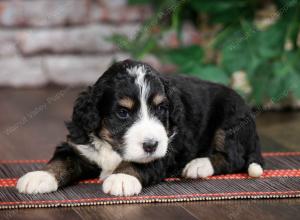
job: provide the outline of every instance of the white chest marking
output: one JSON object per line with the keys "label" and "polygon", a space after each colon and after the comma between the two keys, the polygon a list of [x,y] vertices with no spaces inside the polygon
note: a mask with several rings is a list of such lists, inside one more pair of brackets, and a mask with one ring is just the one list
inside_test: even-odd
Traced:
{"label": "white chest marking", "polygon": [[98,138],[93,136],[93,145],[94,147],[87,145],[75,145],[78,151],[85,157],[92,162],[94,162],[102,169],[101,178],[104,178],[111,174],[118,166],[121,163],[122,159],[119,154],[114,151],[109,143],[103,141]]}

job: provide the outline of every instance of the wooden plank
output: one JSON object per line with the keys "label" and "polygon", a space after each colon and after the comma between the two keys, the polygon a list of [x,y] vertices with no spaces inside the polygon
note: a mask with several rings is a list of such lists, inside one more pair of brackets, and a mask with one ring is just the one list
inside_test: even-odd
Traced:
{"label": "wooden plank", "polygon": [[182,204],[182,207],[188,211],[193,215],[198,217],[200,219],[212,220],[217,219],[231,220],[240,219],[251,220],[255,219],[255,220],[288,219],[300,219],[300,199],[275,199],[273,200],[250,200],[242,201],[244,200],[236,201],[219,201],[194,203],[190,203]]}
{"label": "wooden plank", "polygon": [[198,219],[190,213],[177,204],[154,204],[134,205],[131,204],[127,205],[111,205],[99,207],[77,207],[73,209],[83,218],[88,220],[91,219],[104,219],[125,220],[149,220],[153,219],[164,220],[171,220],[178,219],[193,220]]}
{"label": "wooden plank", "polygon": [[2,210],[0,213],[0,219],[3,220],[30,220],[34,219],[43,220],[81,220],[82,218],[71,208],[41,208],[39,209],[32,209]]}

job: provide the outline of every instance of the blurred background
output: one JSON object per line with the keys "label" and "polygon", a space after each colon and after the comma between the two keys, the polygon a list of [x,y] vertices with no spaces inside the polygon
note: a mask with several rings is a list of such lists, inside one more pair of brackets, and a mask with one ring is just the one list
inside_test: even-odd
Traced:
{"label": "blurred background", "polygon": [[47,158],[51,155],[54,145],[62,141],[66,132],[63,122],[69,120],[72,110],[73,103],[77,95],[84,87],[93,83],[115,61],[131,58],[147,62],[165,74],[185,74],[228,85],[241,94],[256,111],[258,127],[265,150],[299,150],[300,115],[297,111],[300,106],[300,33],[300,4],[298,0],[167,0],[0,0],[0,147],[3,151],[0,158]]}

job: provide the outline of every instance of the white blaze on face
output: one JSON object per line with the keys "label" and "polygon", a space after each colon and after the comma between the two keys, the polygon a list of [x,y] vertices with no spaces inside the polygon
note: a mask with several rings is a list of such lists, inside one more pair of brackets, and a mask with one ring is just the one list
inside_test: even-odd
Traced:
{"label": "white blaze on face", "polygon": [[[139,87],[140,91],[140,103],[139,116],[136,122],[129,128],[124,137],[125,141],[124,156],[123,156],[125,160],[143,163],[149,162],[155,159],[163,157],[167,152],[168,143],[168,139],[167,132],[163,124],[154,116],[150,115],[149,108],[147,105],[147,100],[149,96],[150,86],[145,80],[146,70],[143,66],[137,66],[126,70],[127,72],[135,78],[135,84]],[[143,147],[143,143],[148,140],[158,141],[157,149],[151,154],[144,151]]]}

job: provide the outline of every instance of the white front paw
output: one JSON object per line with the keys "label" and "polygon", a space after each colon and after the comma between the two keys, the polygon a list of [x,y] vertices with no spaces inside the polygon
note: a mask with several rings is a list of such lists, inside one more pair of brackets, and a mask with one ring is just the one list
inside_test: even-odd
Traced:
{"label": "white front paw", "polygon": [[204,178],[210,176],[211,176],[214,174],[214,170],[210,160],[210,159],[206,157],[204,158],[198,158],[191,161],[187,164],[183,170],[182,175],[183,177],[190,178]]}
{"label": "white front paw", "polygon": [[106,178],[103,183],[103,189],[104,193],[105,193],[117,196],[130,196],[135,195],[140,193],[142,189],[142,186],[140,182],[136,177],[129,175],[119,173],[121,174],[113,174]]}
{"label": "white front paw", "polygon": [[46,171],[33,171],[35,172],[30,172],[21,177],[18,181],[16,186],[17,190],[21,193],[33,194],[42,193],[46,193],[55,191],[58,189],[58,185],[57,181],[54,176],[50,173]]}

